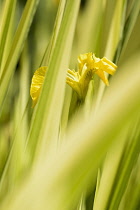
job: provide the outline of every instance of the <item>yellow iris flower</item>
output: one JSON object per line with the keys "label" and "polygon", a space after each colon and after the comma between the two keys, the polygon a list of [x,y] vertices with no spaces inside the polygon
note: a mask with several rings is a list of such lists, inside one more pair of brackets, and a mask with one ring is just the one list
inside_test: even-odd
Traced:
{"label": "yellow iris flower", "polygon": [[[77,93],[80,99],[84,99],[86,95],[88,89],[89,83],[92,79],[94,74],[97,74],[106,85],[108,86],[109,84],[108,80],[106,76],[105,72],[112,75],[115,73],[117,66],[112,62],[105,57],[101,59],[96,57],[95,54],[94,54],[90,52],[90,53],[81,54],[78,58],[78,71],[68,69],[67,71],[67,75],[66,80],[67,84],[71,86]],[[41,88],[44,81],[45,75],[47,69],[48,68],[44,66],[36,70],[33,76],[30,90],[30,94],[33,101],[33,108],[35,105],[39,97]]]}
{"label": "yellow iris flower", "polygon": [[78,58],[78,70],[76,73],[75,70],[68,70],[68,74],[66,79],[67,83],[68,84],[76,91],[81,99],[84,99],[86,95],[88,88],[89,83],[93,77],[94,73],[98,75],[104,83],[108,86],[109,84],[108,80],[106,76],[105,72],[112,75],[115,73],[117,66],[112,62],[105,57],[104,57],[101,59],[96,57],[95,54],[91,53],[87,53],[85,54],[81,54]]}

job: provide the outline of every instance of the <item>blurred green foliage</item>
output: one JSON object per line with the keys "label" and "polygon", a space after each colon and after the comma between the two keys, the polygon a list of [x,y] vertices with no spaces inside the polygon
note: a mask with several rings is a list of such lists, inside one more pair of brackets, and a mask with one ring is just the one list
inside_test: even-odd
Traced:
{"label": "blurred green foliage", "polygon": [[[123,0],[119,1],[111,0],[79,0],[75,1],[67,0],[46,0],[42,1],[34,0],[0,0],[0,209],[5,210],[75,210],[140,210],[140,162],[139,158],[140,150],[140,128],[139,124],[140,104],[139,94],[140,90],[140,73],[139,69],[140,63],[140,0]],[[79,108],[75,102],[77,95],[65,82],[67,68],[76,69],[77,55],[93,51],[99,57],[106,57],[118,65],[117,71],[113,78],[108,77],[110,81],[110,86],[106,88],[104,84],[95,76],[89,86],[85,103]],[[43,65],[48,66],[48,70],[38,103],[34,109],[31,108],[30,87],[32,77],[36,69]],[[70,108],[73,104],[76,111],[72,113],[70,119]]]}

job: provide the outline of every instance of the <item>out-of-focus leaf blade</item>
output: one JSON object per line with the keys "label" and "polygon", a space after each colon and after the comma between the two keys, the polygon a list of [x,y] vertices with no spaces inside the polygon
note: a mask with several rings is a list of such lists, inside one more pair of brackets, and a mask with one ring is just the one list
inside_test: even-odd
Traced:
{"label": "out-of-focus leaf blade", "polygon": [[138,17],[138,16],[140,9],[140,0],[135,0],[134,4],[133,2],[133,7],[131,11],[129,16],[128,17],[124,26],[123,35],[122,39],[119,46],[116,59],[118,60],[118,58],[123,56],[125,50],[131,34],[135,24]]}
{"label": "out-of-focus leaf blade", "polygon": [[58,36],[55,43],[56,45],[52,53],[48,67],[48,71],[47,72],[38,104],[34,114],[30,131],[28,141],[32,156],[34,156],[34,152],[36,148],[37,143],[39,147],[46,151],[49,147],[50,144],[53,144],[53,147],[56,148],[60,121],[63,103],[64,97],[65,87],[66,73],[68,68],[68,64],[71,51],[72,44],[78,11],[80,2],[79,0],[77,1],[68,1],[66,7],[62,21],[59,31]]}
{"label": "out-of-focus leaf blade", "polygon": [[[6,0],[4,6],[2,16],[1,24],[0,35],[0,76],[1,76],[3,68],[3,57],[5,53],[5,49],[9,35],[9,30],[11,26],[13,18],[14,12],[15,14],[16,0]],[[8,56],[9,52],[6,52],[7,56],[6,57]]]}
{"label": "out-of-focus leaf blade", "polygon": [[24,9],[19,25],[15,34],[15,35],[11,48],[9,55],[2,74],[0,80],[1,91],[0,104],[0,110],[1,108],[4,100],[7,93],[7,90],[9,86],[10,81],[14,72],[15,67],[16,65],[25,40],[29,31],[30,26],[36,9],[38,4],[39,0],[28,0]]}
{"label": "out-of-focus leaf blade", "polygon": [[66,2],[67,1],[64,0],[60,1],[60,2],[58,10],[56,19],[53,32],[52,37],[49,44],[46,49],[42,60],[41,63],[41,65],[48,65],[49,58],[51,53],[53,50],[53,49],[55,46],[56,41],[60,27],[63,15]]}

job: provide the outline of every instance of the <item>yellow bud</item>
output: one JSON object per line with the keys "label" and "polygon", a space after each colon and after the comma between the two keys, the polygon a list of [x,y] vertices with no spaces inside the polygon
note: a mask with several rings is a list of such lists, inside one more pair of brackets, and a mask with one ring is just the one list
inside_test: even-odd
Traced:
{"label": "yellow bud", "polygon": [[34,107],[36,104],[40,94],[41,88],[43,84],[45,76],[45,75],[47,68],[48,67],[44,66],[39,68],[35,71],[35,72],[33,76],[30,89],[30,93],[33,103],[32,107]]}

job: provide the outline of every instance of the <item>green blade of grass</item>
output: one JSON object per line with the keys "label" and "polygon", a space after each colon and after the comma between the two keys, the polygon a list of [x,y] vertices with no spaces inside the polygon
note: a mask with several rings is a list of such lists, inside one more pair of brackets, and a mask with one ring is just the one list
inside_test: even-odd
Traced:
{"label": "green blade of grass", "polygon": [[109,204],[112,193],[112,189],[114,185],[115,179],[116,178],[119,167],[122,160],[123,155],[124,151],[124,147],[126,146],[126,141],[125,143],[126,137],[127,132],[126,134],[127,129],[125,128],[123,133],[120,134],[119,141],[109,150],[107,154],[104,162],[99,184],[98,189],[96,193],[96,198],[94,201],[94,206],[93,210],[95,210],[100,209],[98,210],[108,209]]}
{"label": "green blade of grass", "polygon": [[64,0],[60,1],[60,2],[58,10],[56,19],[53,31],[52,37],[50,41],[49,46],[47,46],[47,47],[44,54],[43,58],[41,62],[41,65],[48,65],[49,58],[51,53],[53,50],[53,49],[55,46],[56,41],[60,27],[63,15],[66,2],[67,1]]}
{"label": "green blade of grass", "polygon": [[[99,210],[107,209],[112,210],[117,210],[120,204],[121,200],[123,196],[128,183],[128,180],[130,176],[134,166],[139,154],[139,131],[139,129],[137,133],[135,127],[138,128],[137,121],[132,128],[130,134],[129,134],[129,130],[127,128],[127,134],[125,130],[125,135],[120,135],[121,142],[112,149],[108,154],[105,162],[104,165],[102,174],[99,188],[94,205],[94,210],[98,209]],[[130,136],[131,139],[128,139],[128,135]]]}
{"label": "green blade of grass", "polygon": [[[13,1],[7,0],[4,5],[2,16],[1,24],[0,37],[0,76],[2,75],[3,67],[3,62],[4,64],[3,57],[5,52],[5,48],[7,43],[7,41],[9,37],[9,32],[10,28],[13,18],[15,12],[16,4],[16,0],[11,0]],[[6,52],[6,54],[7,56],[9,52]]]}
{"label": "green blade of grass", "polygon": [[140,16],[139,14],[135,24],[134,28],[128,41],[128,43],[126,47],[122,56],[120,57],[119,64],[120,66],[123,63],[127,62],[139,47],[140,45],[140,38],[139,40],[140,34],[140,29],[139,31],[140,25]]}
{"label": "green blade of grass", "polygon": [[[117,49],[117,47],[123,35],[123,30],[125,18],[126,9],[127,1],[125,0],[121,1],[118,1],[115,8],[114,13],[111,24],[110,29],[110,33],[108,35],[108,41],[107,41],[105,50],[104,55],[108,58],[112,60],[114,59],[114,56]],[[114,61],[115,63],[115,60]]]}
{"label": "green blade of grass", "polygon": [[[79,23],[78,40],[76,40],[78,43],[78,53],[76,54],[83,53],[92,51],[95,53],[97,53],[97,46],[99,45],[100,29],[101,31],[102,22],[102,18],[103,14],[104,6],[103,0],[95,1],[90,0],[88,1],[87,2],[87,7],[86,7],[84,12],[79,19]],[[86,30],[86,33],[84,33],[84,30]],[[88,21],[88,25],[87,23]],[[81,44],[82,42],[82,46]],[[81,26],[83,27],[80,27]]]}
{"label": "green blade of grass", "polygon": [[113,193],[112,199],[110,199],[110,205],[109,210],[117,210],[126,188],[128,184],[129,179],[134,166],[139,156],[140,149],[140,143],[139,139],[140,135],[139,132],[139,128],[137,124],[136,130],[137,129],[138,129],[135,133],[136,133],[134,137],[134,133],[133,135],[132,141],[130,147],[129,146],[128,151],[127,153],[125,158],[124,156],[124,161],[123,161],[121,170],[120,171],[120,175]]}
{"label": "green blade of grass", "polygon": [[107,0],[106,3],[105,7],[106,7],[104,11],[103,20],[101,32],[102,34],[100,48],[100,56],[103,57],[105,52],[106,45],[107,43],[110,30],[113,17],[115,9],[115,8],[117,1],[113,0],[114,1],[110,0]]}
{"label": "green blade of grass", "polygon": [[28,140],[29,146],[31,150],[32,157],[34,156],[34,152],[36,149],[37,142],[39,147],[47,151],[49,144],[53,144],[54,148],[56,148],[60,121],[65,89],[66,71],[67,73],[68,64],[71,51],[72,44],[76,22],[76,18],[77,18],[80,1],[77,1],[67,1],[66,7],[60,28],[56,42],[56,46],[53,50],[48,67],[48,69],[42,89],[41,95],[36,108],[32,123]]}
{"label": "green blade of grass", "polygon": [[[112,19],[110,15],[106,15],[106,20],[104,21],[109,23],[107,25],[110,26],[110,27],[107,33],[107,37],[106,35],[105,38],[103,38],[102,42],[100,45],[100,48],[102,48],[102,44],[103,42],[104,44],[103,50],[100,50],[105,53],[103,54],[102,55],[112,60],[117,64],[115,59],[114,58],[114,53],[116,52],[118,45],[120,41],[123,36],[123,29],[125,17],[126,7],[127,2],[126,0],[122,1],[115,2],[116,6],[114,9],[114,4],[113,2],[108,2],[108,4],[106,6],[109,11],[113,8],[114,10],[114,14],[113,15],[111,11],[112,17]],[[99,107],[103,97],[105,89],[105,85],[100,81],[100,83],[97,83],[97,84],[95,88],[97,89],[96,92],[94,99],[95,101],[95,109],[99,109],[97,108]],[[104,24],[104,29],[107,30],[105,26],[106,26],[106,24]],[[98,78],[95,77],[96,80],[98,81]],[[109,19],[111,18],[112,20]],[[105,11],[106,13],[106,10]],[[107,77],[107,74],[106,75]]]}
{"label": "green blade of grass", "polygon": [[1,91],[0,104],[0,110],[1,110],[3,103],[4,100],[7,93],[7,89],[8,89],[11,78],[14,72],[15,67],[19,57],[25,40],[29,31],[30,26],[36,9],[38,4],[39,0],[28,0],[24,9],[19,25],[15,34],[15,35],[11,48],[10,52],[8,57],[2,74],[0,80]]}
{"label": "green blade of grass", "polygon": [[116,61],[118,61],[118,59],[122,57],[126,48],[128,42],[131,34],[133,30],[135,24],[138,17],[139,12],[140,8],[140,0],[135,0],[135,2],[133,4],[133,8],[132,8],[130,13],[128,17],[124,26],[123,35],[122,39],[118,47],[118,49],[116,55]]}
{"label": "green blade of grass", "polygon": [[[140,204],[140,199],[139,201],[140,195],[140,179],[139,181],[140,173],[140,158],[139,158],[134,169],[133,170],[129,183],[127,187],[126,192],[123,199],[123,202],[121,203],[122,209],[119,210],[131,210],[138,209]],[[127,201],[132,201],[130,202]]]}
{"label": "green blade of grass", "polygon": [[135,0],[133,7],[130,14],[127,19],[126,22],[124,30],[124,36],[123,45],[122,52],[121,52],[122,54],[125,49],[131,34],[136,21],[139,13],[140,7],[140,0]]}
{"label": "green blade of grass", "polygon": [[29,60],[27,59],[29,55],[28,52],[27,48],[27,44],[26,44],[22,54],[21,56],[20,69],[19,93],[19,96],[15,106],[14,114],[12,122],[14,122],[13,129],[12,128],[13,133],[11,141],[12,141],[11,151],[9,157],[9,161],[7,161],[7,165],[6,165],[4,173],[2,177],[2,181],[0,182],[0,186],[4,185],[4,181],[5,183],[8,175],[9,182],[8,191],[7,193],[11,191],[17,184],[21,178],[22,176],[22,172],[24,169],[25,164],[26,160],[24,156],[24,151],[28,130],[28,113],[27,106],[29,98],[28,89],[29,91]]}
{"label": "green blade of grass", "polygon": [[65,135],[65,133],[67,129],[69,117],[69,112],[71,99],[72,93],[72,91],[70,87],[66,86],[65,95],[64,100],[62,113],[61,117],[60,130],[60,140],[63,140]]}
{"label": "green blade of grass", "polygon": [[7,140],[6,137],[6,133],[7,133],[6,129],[2,128],[0,130],[0,155],[1,153],[0,160],[0,180],[3,173],[4,167],[7,159],[8,153],[9,155],[8,150],[8,145],[6,141]]}

